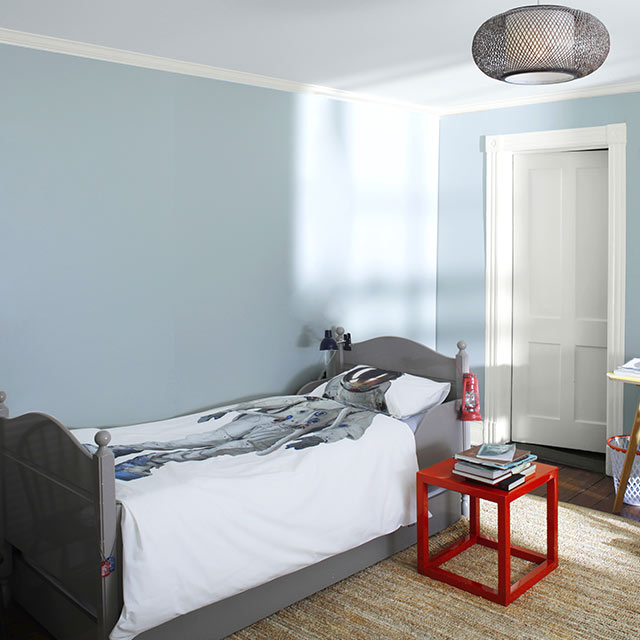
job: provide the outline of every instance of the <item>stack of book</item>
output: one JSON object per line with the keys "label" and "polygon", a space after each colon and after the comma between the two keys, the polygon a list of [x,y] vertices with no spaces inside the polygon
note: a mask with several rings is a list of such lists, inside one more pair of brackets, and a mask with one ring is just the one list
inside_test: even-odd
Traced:
{"label": "stack of book", "polygon": [[640,358],[634,358],[623,365],[616,368],[611,374],[615,377],[624,378],[633,381],[640,381]]}
{"label": "stack of book", "polygon": [[472,447],[455,455],[456,460],[453,471],[454,474],[505,490],[510,490],[525,482],[526,477],[534,473],[536,467],[533,463],[537,456],[525,450],[516,449],[515,444],[507,445],[492,445],[485,444]]}

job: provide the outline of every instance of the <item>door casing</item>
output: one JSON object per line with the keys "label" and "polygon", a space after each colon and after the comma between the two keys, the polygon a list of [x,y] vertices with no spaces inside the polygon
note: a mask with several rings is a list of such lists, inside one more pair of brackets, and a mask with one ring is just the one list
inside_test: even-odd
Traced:
{"label": "door casing", "polygon": [[[606,149],[608,153],[608,221],[607,366],[610,371],[624,360],[626,259],[626,123],[620,123],[597,127],[536,132],[484,137],[485,166],[486,260],[486,304],[484,421],[482,439],[487,442],[504,442],[511,438],[512,321],[513,201],[513,156],[517,153],[525,153]],[[606,418],[608,438],[621,428],[623,417],[623,385],[608,381],[607,386],[607,401]],[[603,441],[603,452],[607,446]]]}

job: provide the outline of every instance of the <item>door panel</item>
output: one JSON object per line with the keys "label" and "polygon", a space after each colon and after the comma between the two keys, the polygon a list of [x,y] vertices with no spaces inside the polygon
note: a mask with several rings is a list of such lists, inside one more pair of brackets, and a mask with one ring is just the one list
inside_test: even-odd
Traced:
{"label": "door panel", "polygon": [[548,230],[556,231],[557,223],[562,217],[562,173],[557,169],[533,168],[529,173],[530,186],[528,190],[530,210],[536,214],[522,221],[523,229],[520,251],[530,260],[536,256],[545,255],[546,259],[538,262],[536,269],[528,270],[529,280],[529,308],[532,315],[539,318],[560,318],[562,311],[562,290],[557,275],[562,266],[561,236]]}
{"label": "door panel", "polygon": [[517,441],[601,452],[606,430],[606,376],[607,252],[607,151],[518,155],[514,157],[514,213],[512,438]]}
{"label": "door panel", "polygon": [[606,241],[608,232],[607,207],[606,164],[603,171],[602,167],[580,168],[577,173],[577,212],[594,209],[604,214],[590,216],[588,223],[577,222],[575,236],[576,266],[576,317],[584,320],[593,319],[606,323],[607,315],[607,259],[608,245]]}
{"label": "door panel", "polygon": [[596,424],[604,424],[606,420],[606,394],[593,392],[594,389],[599,389],[603,372],[607,370],[606,356],[607,352],[606,348],[576,346],[574,377],[575,375],[575,382],[574,416],[577,421],[588,422]]}
{"label": "door panel", "polygon": [[561,352],[558,344],[554,344],[535,342],[529,342],[529,359],[527,387],[527,411],[530,416],[555,420],[559,420],[561,403],[560,392],[561,361]]}

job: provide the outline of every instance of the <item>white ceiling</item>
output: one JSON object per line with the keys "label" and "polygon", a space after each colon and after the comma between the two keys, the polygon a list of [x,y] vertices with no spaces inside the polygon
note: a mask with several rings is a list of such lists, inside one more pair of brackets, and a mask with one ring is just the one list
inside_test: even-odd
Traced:
{"label": "white ceiling", "polygon": [[22,31],[277,78],[365,94],[385,100],[408,102],[439,111],[451,112],[506,102],[536,101],[550,95],[571,94],[578,90],[626,89],[620,84],[640,82],[640,39],[637,28],[640,17],[640,3],[636,0],[577,0],[568,5],[594,14],[607,26],[611,37],[611,51],[603,66],[592,75],[566,84],[541,87],[516,87],[488,79],[473,64],[470,51],[472,38],[479,25],[493,15],[523,4],[535,4],[535,0],[520,2],[495,0],[315,0],[82,0],[1,0],[0,5],[0,28]]}

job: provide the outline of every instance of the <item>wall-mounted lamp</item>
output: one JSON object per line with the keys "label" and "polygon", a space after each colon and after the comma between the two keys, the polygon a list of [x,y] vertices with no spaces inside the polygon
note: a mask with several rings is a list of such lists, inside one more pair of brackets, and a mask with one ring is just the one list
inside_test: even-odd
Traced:
{"label": "wall-mounted lamp", "polygon": [[[325,335],[320,344],[320,350],[329,352],[338,351],[338,363],[339,367],[338,371],[333,374],[342,372],[344,367],[344,351],[351,351],[351,333],[345,333],[345,329],[340,326],[335,329],[336,338],[334,338],[332,329],[325,330]],[[328,358],[327,363],[327,369],[329,369],[330,362]],[[328,370],[327,375],[329,375]]]}

